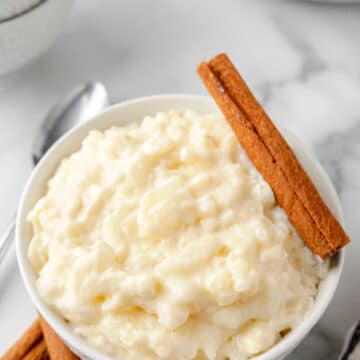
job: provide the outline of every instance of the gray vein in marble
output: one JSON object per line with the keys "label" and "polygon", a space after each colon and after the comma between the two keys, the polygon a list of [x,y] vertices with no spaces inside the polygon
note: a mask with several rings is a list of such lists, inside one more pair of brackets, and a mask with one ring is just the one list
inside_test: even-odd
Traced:
{"label": "gray vein in marble", "polygon": [[285,23],[284,19],[277,16],[273,16],[274,22],[285,38],[290,46],[296,50],[297,50],[300,55],[303,59],[303,62],[299,72],[292,80],[306,81],[309,77],[318,72],[323,71],[328,69],[328,67],[317,54],[315,50],[307,43],[298,31],[294,31],[294,29],[286,23]]}
{"label": "gray vein in marble", "polygon": [[267,105],[266,104],[271,98],[272,93],[276,88],[293,81],[304,81],[314,73],[318,72],[326,68],[325,64],[318,58],[312,48],[301,39],[287,27],[274,15],[273,20],[277,27],[280,31],[291,47],[297,50],[299,54],[303,59],[302,65],[299,71],[292,76],[288,78],[284,78],[280,80],[263,82],[259,88],[261,92],[260,98],[263,105]]}
{"label": "gray vein in marble", "polygon": [[329,175],[335,186],[338,193],[342,194],[343,188],[343,183],[344,181],[341,166],[342,161],[352,155],[354,144],[358,144],[360,137],[360,118],[355,126],[345,131],[330,135],[322,141],[313,146],[317,156]]}
{"label": "gray vein in marble", "polygon": [[283,21],[283,19],[277,16],[272,16],[273,20],[279,30],[290,46],[296,50],[302,58],[302,64],[298,72],[294,74],[294,76],[274,82],[269,82],[263,83],[261,87],[262,93],[261,101],[265,105],[270,100],[272,92],[275,89],[287,83],[297,81],[304,82],[310,78],[313,75],[317,73],[329,69],[326,65],[307,42],[305,42],[301,36]]}

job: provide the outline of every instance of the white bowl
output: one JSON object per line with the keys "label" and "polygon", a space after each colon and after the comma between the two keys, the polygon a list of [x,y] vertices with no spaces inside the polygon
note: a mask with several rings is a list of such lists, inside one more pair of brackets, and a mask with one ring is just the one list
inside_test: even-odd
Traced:
{"label": "white bowl", "polygon": [[[35,285],[36,276],[27,257],[27,250],[32,234],[32,227],[26,220],[27,215],[37,201],[44,193],[48,179],[53,175],[54,171],[62,158],[79,149],[81,142],[91,129],[103,130],[114,125],[121,125],[140,120],[146,115],[150,115],[160,111],[192,109],[201,113],[218,112],[218,109],[213,101],[208,97],[185,95],[165,95],[136,99],[113,106],[95,118],[73,130],[57,142],[40,162],[33,172],[25,188],[20,204],[16,226],[16,244],[18,261],[24,283],[31,298],[37,309],[56,332],[73,351],[84,359],[111,360],[112,358],[95,349],[84,340],[75,334],[62,318],[46,305],[37,292]],[[282,358],[292,351],[318,321],[327,307],[335,292],[343,266],[344,256],[343,250],[332,258],[330,272],[326,279],[321,283],[314,307],[303,322],[276,345],[263,354],[252,359],[258,360],[273,360]],[[315,158],[300,143],[296,138],[288,132],[282,131],[300,161],[318,188],[321,194],[333,212],[338,218],[342,219],[340,204],[334,189],[328,177]]]}
{"label": "white bowl", "polygon": [[0,22],[0,75],[14,70],[24,65],[48,49],[57,36],[70,12],[74,0],[45,0],[36,6],[18,15],[6,20]]}

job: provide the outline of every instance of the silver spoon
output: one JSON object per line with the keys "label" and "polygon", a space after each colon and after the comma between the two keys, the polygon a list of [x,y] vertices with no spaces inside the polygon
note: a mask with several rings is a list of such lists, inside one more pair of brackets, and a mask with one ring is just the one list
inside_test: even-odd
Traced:
{"label": "silver spoon", "polygon": [[[89,82],[78,86],[70,92],[51,109],[45,118],[35,136],[35,140],[33,144],[32,155],[34,166],[36,165],[47,151],[53,144],[57,140],[68,131],[75,126],[85,121],[99,113],[105,108],[109,106],[109,101],[107,92],[104,86],[100,83]],[[0,264],[1,264],[12,242],[15,226],[15,215],[0,240]]]}

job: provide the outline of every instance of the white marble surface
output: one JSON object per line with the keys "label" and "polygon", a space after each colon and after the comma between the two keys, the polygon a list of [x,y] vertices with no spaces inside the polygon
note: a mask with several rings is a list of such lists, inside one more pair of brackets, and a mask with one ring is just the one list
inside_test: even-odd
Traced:
{"label": "white marble surface", "polygon": [[[360,244],[358,239],[360,232],[359,210],[360,192],[360,6],[352,5],[344,6],[317,4],[301,1],[213,0],[188,2],[177,0],[139,1],[97,0],[78,0],[64,33],[49,52],[28,67],[0,79],[0,215],[0,229],[4,228],[15,209],[22,188],[31,170],[30,151],[33,133],[50,105],[63,93],[77,83],[90,79],[102,80],[109,89],[113,101],[157,93],[206,93],[195,72],[196,63],[224,50],[229,54],[273,118],[296,133],[303,141],[313,148],[335,184],[342,202],[348,231],[353,241],[349,247],[343,276],[335,298],[320,323],[290,359],[336,359],[343,333],[360,315]],[[36,315],[21,283],[13,248],[0,272],[0,355]]]}

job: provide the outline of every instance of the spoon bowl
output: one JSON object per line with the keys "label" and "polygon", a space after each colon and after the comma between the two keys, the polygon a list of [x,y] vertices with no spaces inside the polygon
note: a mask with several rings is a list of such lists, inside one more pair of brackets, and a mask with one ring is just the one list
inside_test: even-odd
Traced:
{"label": "spoon bowl", "polygon": [[100,111],[109,106],[108,96],[105,87],[100,83],[89,82],[78,86],[72,90],[50,110],[36,133],[32,151],[32,158],[35,166],[49,148],[62,136],[72,128],[80,124],[99,113]]}

